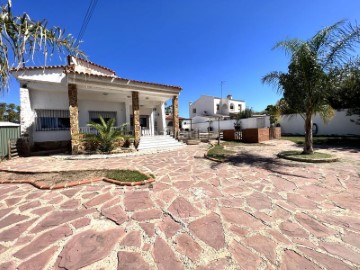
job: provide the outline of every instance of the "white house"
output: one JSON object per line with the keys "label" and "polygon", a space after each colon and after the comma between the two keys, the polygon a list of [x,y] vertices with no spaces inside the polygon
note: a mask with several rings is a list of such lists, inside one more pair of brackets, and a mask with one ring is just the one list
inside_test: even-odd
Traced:
{"label": "white house", "polygon": [[237,114],[240,112],[245,110],[245,101],[241,100],[236,100],[232,98],[232,95],[229,95],[225,98],[221,98],[210,96],[202,95],[199,99],[192,103],[189,103],[189,115],[191,119],[197,116],[216,116],[214,115],[223,116],[229,116],[233,114]]}
{"label": "white house", "polygon": [[[180,131],[190,131],[191,127],[191,120],[190,118],[186,118],[182,117],[179,116],[179,127]],[[172,134],[173,128],[173,118],[172,114],[168,114],[167,116],[166,114],[166,120],[167,134]]]}
{"label": "white house", "polygon": [[177,137],[179,124],[178,111],[178,97],[181,87],[139,81],[127,79],[117,76],[115,72],[107,68],[79,58],[68,56],[68,65],[58,66],[46,66],[26,67],[11,71],[20,84],[21,128],[21,134],[27,134],[31,143],[38,142],[61,141],[71,141],[72,152],[76,154],[79,146],[78,136],[79,132],[91,132],[87,126],[90,121],[98,121],[99,115],[106,119],[115,118],[117,127],[127,122],[135,138],[136,143],[139,143],[141,136],[151,136],[165,134],[166,130],[165,109],[165,101],[171,99],[173,103],[173,133]]}

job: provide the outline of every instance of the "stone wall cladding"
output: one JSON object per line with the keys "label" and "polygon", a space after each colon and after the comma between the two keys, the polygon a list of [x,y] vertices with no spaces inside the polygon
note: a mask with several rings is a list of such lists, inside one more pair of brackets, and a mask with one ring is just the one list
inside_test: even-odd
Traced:
{"label": "stone wall cladding", "polygon": [[134,131],[134,135],[135,145],[138,145],[140,141],[140,135],[141,131],[140,122],[140,114],[139,97],[139,93],[134,91],[132,93],[132,103],[133,115]]}
{"label": "stone wall cladding", "polygon": [[264,141],[268,141],[269,139],[269,128],[254,128],[252,129],[246,129],[242,130],[242,134],[243,142],[252,143],[258,143]]}
{"label": "stone wall cladding", "polygon": [[70,124],[71,144],[72,154],[76,154],[78,153],[79,143],[79,137],[78,139],[79,133],[79,121],[78,108],[77,89],[76,85],[72,84],[69,84],[68,87],[69,104],[70,118]]}
{"label": "stone wall cladding", "polygon": [[179,118],[178,101],[178,96],[174,96],[172,100],[173,108],[173,133],[175,138],[178,138],[179,130]]}
{"label": "stone wall cladding", "polygon": [[279,127],[274,127],[269,129],[270,139],[281,139],[281,128]]}

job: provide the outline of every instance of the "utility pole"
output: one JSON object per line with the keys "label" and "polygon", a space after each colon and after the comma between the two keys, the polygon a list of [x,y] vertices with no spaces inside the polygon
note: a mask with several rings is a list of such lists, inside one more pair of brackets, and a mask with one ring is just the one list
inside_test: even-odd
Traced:
{"label": "utility pole", "polygon": [[225,82],[226,81],[221,81],[221,97],[219,106],[220,108],[220,115],[218,117],[218,145],[220,145],[220,121],[222,117],[221,118],[222,112],[222,100],[223,90],[223,86]]}

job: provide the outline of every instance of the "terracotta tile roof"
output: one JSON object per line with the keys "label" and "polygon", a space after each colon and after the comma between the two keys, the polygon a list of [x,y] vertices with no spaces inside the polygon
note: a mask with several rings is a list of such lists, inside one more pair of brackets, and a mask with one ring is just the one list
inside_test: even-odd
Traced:
{"label": "terracotta tile roof", "polygon": [[[86,62],[90,64],[101,68],[111,72],[114,73],[115,76],[116,72],[108,68],[95,63],[85,59],[73,56],[70,56],[69,54],[68,58],[72,57],[78,59],[78,60]],[[69,64],[70,66],[70,62],[68,59]]]}
{"label": "terracotta tile roof", "polygon": [[34,66],[24,67],[16,68],[12,68],[11,71],[27,70],[31,70],[46,69],[56,69],[60,68],[64,69],[68,66],[64,65],[56,65],[52,66]]}
{"label": "terracotta tile roof", "polygon": [[114,79],[120,81],[128,81],[137,83],[150,85],[167,87],[174,88],[181,90],[182,90],[182,88],[178,86],[169,85],[156,83],[148,82],[141,81],[124,78],[118,77],[119,76],[104,75],[96,74],[92,74],[81,72],[75,71],[71,69],[67,68],[66,70],[65,68],[65,73],[71,73],[80,75],[84,75],[94,77],[103,78],[107,78]]}

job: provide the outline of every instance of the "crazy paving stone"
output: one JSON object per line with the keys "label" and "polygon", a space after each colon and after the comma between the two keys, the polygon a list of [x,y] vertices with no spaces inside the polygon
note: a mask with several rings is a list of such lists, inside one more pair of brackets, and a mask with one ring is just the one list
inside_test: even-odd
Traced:
{"label": "crazy paving stone", "polygon": [[29,217],[24,215],[18,214],[11,214],[0,220],[0,228],[2,228],[2,229],[10,225],[15,224],[18,222],[22,221],[28,218]]}
{"label": "crazy paving stone", "polygon": [[150,198],[149,192],[145,191],[142,191],[138,192],[133,192],[125,193],[124,203],[125,205],[125,209],[128,211],[134,211],[134,210],[151,208],[153,207],[153,203],[151,199]]}
{"label": "crazy paving stone", "polygon": [[335,231],[325,226],[318,222],[314,219],[306,214],[302,213],[297,213],[295,216],[296,220],[306,229],[311,233],[316,236],[319,237],[326,237],[336,233]]}
{"label": "crazy paving stone", "polygon": [[249,250],[234,240],[230,245],[229,249],[231,253],[240,267],[247,270],[258,269],[260,265],[261,261],[260,257]]}
{"label": "crazy paving stone", "polygon": [[160,230],[163,231],[167,238],[171,238],[172,236],[176,234],[176,233],[181,227],[181,225],[180,224],[176,222],[168,216],[167,216],[163,218],[159,225]]}
{"label": "crazy paving stone", "polygon": [[122,245],[127,246],[139,247],[140,249],[141,243],[141,236],[139,231],[133,231],[128,233],[127,233],[123,240],[119,243]]}
{"label": "crazy paving stone", "polygon": [[52,212],[41,221],[39,222],[35,228],[31,230],[31,233],[36,233],[52,227],[54,227],[73,220],[83,217],[88,214],[96,212],[96,210],[94,209],[84,209],[80,210],[74,210],[54,211]]}
{"label": "crazy paving stone", "polygon": [[262,254],[273,263],[275,263],[276,259],[276,243],[264,236],[260,235],[256,235],[249,238],[247,238],[244,242],[249,246],[253,248],[261,254]]}
{"label": "crazy paving stone", "polygon": [[124,233],[123,229],[117,228],[99,232],[94,230],[90,230],[86,231],[74,236],[65,244],[64,248],[59,255],[58,267],[68,269],[78,269],[92,264],[108,256],[115,245],[117,243]]}
{"label": "crazy paving stone", "polygon": [[184,234],[179,235],[176,239],[176,250],[180,253],[188,257],[190,260],[195,261],[199,258],[202,251],[202,249],[199,244],[194,241],[190,236],[184,233]]}
{"label": "crazy paving stone", "polygon": [[154,223],[150,223],[146,222],[147,223],[139,223],[139,225],[149,237],[150,237],[154,236],[155,232],[155,225]]}
{"label": "crazy paving stone", "polygon": [[15,262],[7,262],[3,263],[0,263],[0,270],[16,270],[16,266]]}
{"label": "crazy paving stone", "polygon": [[121,251],[119,252],[118,253],[118,270],[149,270],[151,269],[148,263],[145,262],[140,253]]}
{"label": "crazy paving stone", "polygon": [[184,268],[180,260],[179,260],[171,249],[166,242],[162,239],[158,237],[155,242],[153,250],[153,254],[154,260],[159,270],[177,270],[184,269]]}
{"label": "crazy paving stone", "polygon": [[258,229],[264,226],[263,223],[244,211],[240,209],[234,208],[221,208],[221,212],[225,221],[229,222],[233,224],[244,226],[254,229]]}
{"label": "crazy paving stone", "polygon": [[58,247],[56,246],[54,246],[39,254],[24,262],[19,265],[18,270],[42,269],[46,269],[46,266],[51,259],[55,252],[57,251]]}
{"label": "crazy paving stone", "polygon": [[161,210],[157,209],[152,209],[143,211],[136,212],[130,217],[134,220],[141,221],[145,221],[155,219],[160,219],[163,213]]}
{"label": "crazy paving stone", "polygon": [[182,197],[179,197],[175,199],[168,209],[171,214],[178,217],[183,218],[195,217],[199,215],[199,211],[191,205],[189,201]]}
{"label": "crazy paving stone", "polygon": [[0,241],[12,241],[20,237],[21,234],[25,231],[33,224],[36,219],[34,219],[21,223],[19,223],[10,228],[6,230],[2,230],[0,233]]}
{"label": "crazy paving stone", "polygon": [[104,194],[101,194],[93,198],[85,203],[84,206],[87,208],[89,208],[102,204],[107,201],[113,198],[113,197],[110,192],[108,192]]}
{"label": "crazy paving stone", "polygon": [[217,214],[213,213],[206,216],[196,220],[190,223],[189,228],[192,233],[204,242],[215,249],[218,250],[224,247],[225,243],[225,239],[224,232],[220,217]]}
{"label": "crazy paving stone", "polygon": [[360,253],[357,252],[344,245],[337,243],[333,243],[323,242],[319,244],[321,248],[329,253],[343,258],[359,265],[360,265]]}
{"label": "crazy paving stone", "polygon": [[114,207],[103,209],[101,210],[101,214],[105,216],[107,218],[113,221],[119,225],[120,225],[126,221],[128,219],[127,216],[126,212],[119,206],[114,206]]}
{"label": "crazy paving stone", "polygon": [[280,270],[288,270],[295,269],[293,270],[299,269],[314,270],[318,270],[322,269],[304,257],[298,254],[291,250],[285,250],[283,254],[282,259],[280,265]]}
{"label": "crazy paving stone", "polygon": [[205,265],[197,267],[196,270],[214,270],[227,269],[227,267],[229,264],[229,259],[225,258],[220,258],[222,259],[215,260]]}
{"label": "crazy paving stone", "polygon": [[349,270],[353,268],[351,267],[340,260],[323,253],[318,252],[307,248],[302,247],[298,247],[299,250],[307,256],[324,266],[328,269],[345,270]]}
{"label": "crazy paving stone", "polygon": [[38,237],[36,238],[29,244],[15,253],[14,256],[20,259],[24,259],[42,250],[60,240],[72,234],[72,231],[68,225],[63,225],[61,226],[44,233]]}

